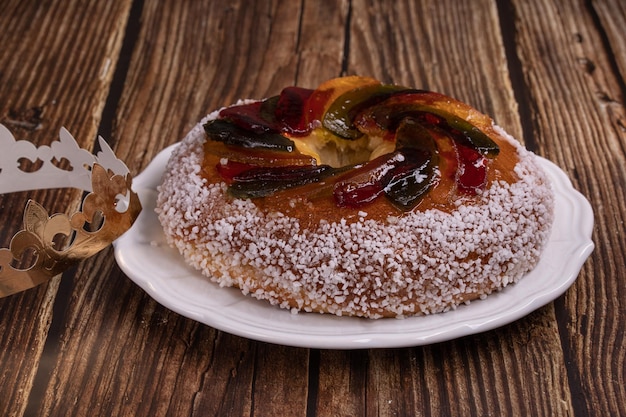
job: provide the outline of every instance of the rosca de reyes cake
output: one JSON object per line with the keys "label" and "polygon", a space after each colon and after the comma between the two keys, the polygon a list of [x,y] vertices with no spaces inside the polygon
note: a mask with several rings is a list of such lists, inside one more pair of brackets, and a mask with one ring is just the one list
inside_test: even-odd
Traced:
{"label": "rosca de reyes cake", "polygon": [[286,87],[279,95],[262,100],[244,100],[210,114],[195,127],[174,150],[158,193],[157,212],[169,243],[180,251],[185,260],[219,285],[239,288],[243,293],[289,310],[375,318],[396,317],[443,312],[487,295],[517,281],[535,267],[549,237],[553,216],[554,193],[536,157],[485,115],[466,104],[438,93],[381,83],[373,79],[353,76],[330,80],[313,89]]}

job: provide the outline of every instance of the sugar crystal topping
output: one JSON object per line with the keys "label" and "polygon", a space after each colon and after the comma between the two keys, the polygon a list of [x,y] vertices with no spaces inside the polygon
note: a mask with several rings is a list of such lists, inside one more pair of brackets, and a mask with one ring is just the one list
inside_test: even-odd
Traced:
{"label": "sugar crystal topping", "polygon": [[511,184],[502,181],[494,183],[480,195],[478,204],[458,206],[449,213],[434,209],[412,212],[380,222],[368,218],[366,209],[359,211],[356,221],[329,222],[322,219],[315,229],[304,229],[296,219],[277,212],[263,213],[251,200],[227,198],[225,184],[209,184],[200,175],[204,139],[203,124],[212,114],[195,127],[175,150],[169,162],[164,180],[160,187],[156,210],[170,244],[177,247],[188,263],[221,286],[237,286],[245,293],[295,311],[324,311],[339,315],[354,315],[375,318],[385,315],[400,317],[446,311],[471,298],[482,297],[517,281],[535,266],[549,236],[553,213],[553,198],[550,183],[532,155],[500,129],[495,128],[515,145],[520,159],[515,168],[520,180]]}

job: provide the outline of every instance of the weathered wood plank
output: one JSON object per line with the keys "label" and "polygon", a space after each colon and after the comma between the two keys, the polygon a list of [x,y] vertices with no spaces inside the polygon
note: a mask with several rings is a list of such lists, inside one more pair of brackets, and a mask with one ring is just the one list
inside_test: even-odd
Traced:
{"label": "weathered wood plank", "polygon": [[[563,339],[575,409],[582,415],[621,415],[626,413],[626,390],[621,382],[624,378],[624,361],[623,336],[626,330],[622,315],[625,303],[626,285],[621,277],[626,269],[623,248],[626,243],[623,231],[626,212],[622,203],[625,199],[626,172],[624,168],[626,135],[623,125],[626,115],[621,87],[624,83],[622,76],[610,62],[626,53],[623,40],[617,42],[614,26],[597,26],[593,10],[588,9],[588,2],[570,2],[557,5],[539,1],[535,2],[515,2],[515,11],[520,23],[517,27],[519,52],[535,115],[535,127],[542,142],[545,154],[568,172],[575,186],[588,197],[596,214],[593,238],[597,246],[591,260],[586,263],[580,276],[559,307],[558,313]],[[613,6],[600,6],[604,22],[623,20],[623,14],[613,1]],[[611,50],[603,40],[603,33],[611,33]]]}
{"label": "weathered wood plank", "polygon": [[[93,147],[100,115],[107,95],[113,69],[116,64],[130,1],[85,3],[76,1],[34,3],[15,1],[4,1],[0,18],[2,33],[2,47],[0,51],[0,122],[9,128],[17,139],[27,140],[39,146],[48,144],[57,139],[60,127],[65,126],[73,133],[80,145],[89,150]],[[0,300],[0,362],[2,366],[0,377],[0,415],[17,416],[24,414],[52,318],[53,305],[59,282],[56,278],[51,284]],[[28,197],[38,201],[51,212],[75,211],[80,200],[81,193],[67,190],[15,194],[0,196],[0,217],[2,221],[0,240],[2,247],[7,247],[11,236],[21,228],[21,216]]]}
{"label": "weathered wood plank", "polygon": [[[626,57],[623,51],[626,50],[626,40],[624,37],[624,27],[626,27],[626,3],[617,1],[591,1],[588,7],[591,15],[592,19],[598,18],[598,36],[607,42],[606,47],[607,60],[610,61],[614,60],[619,73],[618,82],[622,84],[622,89],[626,79]],[[624,95],[624,90],[621,95]],[[622,97],[623,101],[626,98]]]}
{"label": "weathered wood plank", "polygon": [[[169,413],[189,415],[189,408],[202,382],[204,368],[197,365],[212,361],[216,334],[212,329],[189,320],[181,320],[179,316],[160,306],[146,295],[138,292],[136,286],[121,273],[111,260],[112,252],[106,251],[83,263],[77,273],[82,279],[75,282],[63,313],[58,319],[63,323],[52,357],[54,364],[50,372],[48,385],[39,398],[30,399],[39,406],[33,410],[39,415],[83,416],[96,410],[101,415],[164,415]],[[233,355],[237,350],[231,345]],[[177,360],[183,356],[186,360]]]}
{"label": "weathered wood plank", "polygon": [[367,374],[369,363],[368,350],[347,351],[325,350],[320,352],[318,384],[316,403],[316,415],[323,416],[330,416],[345,417],[361,415],[366,415],[367,406],[366,402],[367,380]]}

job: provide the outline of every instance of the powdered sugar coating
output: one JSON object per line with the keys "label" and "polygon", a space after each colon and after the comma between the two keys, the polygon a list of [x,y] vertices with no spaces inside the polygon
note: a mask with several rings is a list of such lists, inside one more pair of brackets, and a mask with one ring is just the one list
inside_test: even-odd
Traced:
{"label": "powdered sugar coating", "polygon": [[443,312],[470,300],[487,295],[517,281],[535,266],[549,235],[553,212],[553,197],[549,181],[531,154],[497,127],[496,129],[516,145],[520,160],[514,169],[521,179],[512,184],[501,181],[493,184],[481,195],[479,204],[458,206],[449,213],[434,209],[413,212],[381,222],[367,218],[367,210],[358,211],[355,220],[334,222],[321,220],[316,228],[302,228],[298,220],[278,212],[262,213],[251,200],[234,200],[226,195],[226,184],[208,184],[199,174],[203,158],[204,122],[216,115],[212,113],[194,128],[172,154],[158,195],[156,211],[169,243],[177,248],[188,263],[222,286],[237,286],[244,293],[294,311],[314,311],[374,318]]}

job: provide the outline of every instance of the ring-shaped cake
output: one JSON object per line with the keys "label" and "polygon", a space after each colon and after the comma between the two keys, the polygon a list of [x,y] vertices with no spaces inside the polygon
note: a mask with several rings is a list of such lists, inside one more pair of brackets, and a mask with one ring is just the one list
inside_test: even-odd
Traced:
{"label": "ring-shaped cake", "polygon": [[547,177],[533,155],[485,115],[463,103],[441,94],[381,83],[370,78],[354,76],[331,80],[312,90],[295,87],[285,88],[280,95],[263,100],[246,100],[211,113],[190,131],[171,156],[159,192],[156,211],[169,243],[180,251],[185,260],[219,285],[238,287],[243,293],[291,310],[375,318],[396,317],[442,312],[497,291],[517,281],[534,268],[549,237],[553,216],[553,193]]}

